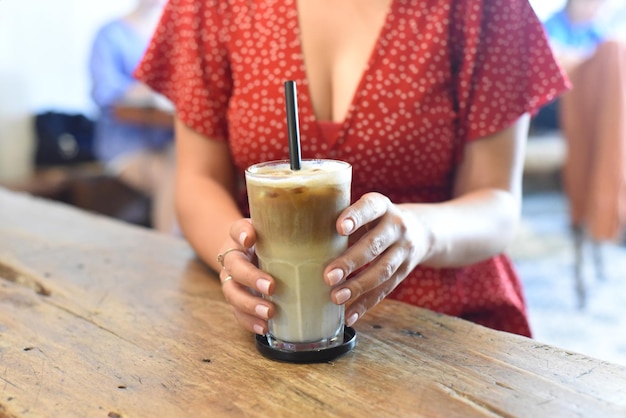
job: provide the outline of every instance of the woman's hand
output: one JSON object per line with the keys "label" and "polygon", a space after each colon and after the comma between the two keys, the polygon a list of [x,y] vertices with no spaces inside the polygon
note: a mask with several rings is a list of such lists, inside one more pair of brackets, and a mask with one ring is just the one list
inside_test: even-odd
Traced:
{"label": "woman's hand", "polygon": [[[342,256],[333,261],[325,270],[325,279],[328,285],[337,286],[331,293],[331,298],[335,304],[347,304],[346,323],[349,326],[355,323],[364,313],[382,300],[397,287],[430,251],[432,243],[432,235],[417,218],[415,213],[403,210],[401,206],[393,204],[387,197],[378,193],[368,193],[344,211],[337,220],[337,228],[340,233],[357,239]],[[345,280],[351,275],[350,280]]]}
{"label": "woman's hand", "polygon": [[242,219],[233,223],[230,229],[230,238],[223,244],[219,259],[223,267],[219,274],[224,295],[227,301],[232,307],[235,318],[244,328],[257,334],[264,335],[268,331],[267,320],[273,316],[275,308],[271,302],[263,299],[262,295],[268,296],[272,294],[274,287],[274,281],[271,276],[257,268],[254,262],[254,252],[253,247],[256,240],[256,234],[249,219]]}
{"label": "woman's hand", "polygon": [[465,146],[463,160],[457,168],[451,199],[438,203],[418,203],[394,204],[386,197],[378,193],[368,193],[341,214],[337,221],[337,230],[355,241],[342,256],[331,262],[324,271],[327,284],[335,287],[330,294],[335,304],[346,304],[346,324],[351,325],[396,288],[418,264],[438,268],[455,268],[479,262],[502,252],[514,237],[520,214],[521,186],[524,150],[530,117],[526,113],[506,128],[488,136],[472,141]]}

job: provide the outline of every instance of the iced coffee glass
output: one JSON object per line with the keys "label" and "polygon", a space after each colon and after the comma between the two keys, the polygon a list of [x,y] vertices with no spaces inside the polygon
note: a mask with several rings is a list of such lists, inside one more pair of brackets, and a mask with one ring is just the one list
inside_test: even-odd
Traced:
{"label": "iced coffee glass", "polygon": [[257,234],[255,249],[261,269],[272,275],[276,281],[275,291],[269,299],[275,304],[276,310],[274,317],[269,321],[268,344],[276,349],[296,352],[327,349],[343,343],[344,321],[344,307],[334,304],[330,298],[331,288],[323,281],[323,271],[329,262],[341,254],[347,248],[347,237],[337,234],[336,221],[340,212],[350,205],[350,189],[352,170],[351,164],[334,160],[302,160],[301,170],[291,171],[289,161],[274,161],[253,165],[246,170],[246,181],[252,222]]}

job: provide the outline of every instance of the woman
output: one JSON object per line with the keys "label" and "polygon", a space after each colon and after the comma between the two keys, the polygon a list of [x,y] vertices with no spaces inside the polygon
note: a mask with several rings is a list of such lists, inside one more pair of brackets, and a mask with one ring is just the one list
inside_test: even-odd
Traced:
{"label": "woman", "polygon": [[[543,24],[551,46],[557,60],[570,78],[576,68],[592,56],[597,47],[608,38],[600,29],[598,18],[600,16],[602,7],[607,2],[604,0],[567,0],[563,7],[550,16]],[[561,129],[561,123],[559,113],[560,99],[547,104],[540,109],[531,121],[531,129],[536,132],[549,131],[557,131]]]}
{"label": "woman", "polygon": [[[557,59],[566,72],[573,85],[572,90],[540,112],[537,126],[546,120],[541,115],[552,114],[552,125],[561,129],[568,146],[563,172],[564,187],[570,207],[570,219],[575,235],[578,254],[582,254],[582,234],[584,230],[594,242],[621,241],[626,222],[626,125],[623,121],[626,117],[626,44],[613,39],[599,29],[602,6],[607,4],[606,0],[568,0],[563,9],[546,21],[545,28]],[[580,277],[580,265],[576,273]]]}
{"label": "woman", "polygon": [[353,164],[353,203],[337,220],[338,232],[355,239],[349,249],[326,267],[324,279],[332,288],[332,302],[346,305],[346,325],[351,325],[386,296],[503,330],[530,336],[522,290],[509,260],[501,254],[514,235],[519,216],[522,160],[530,111],[555,97],[566,85],[548,47],[540,24],[526,0],[500,2],[463,0],[433,1],[357,1],[305,0],[276,2],[239,0],[196,2],[189,0],[171,0],[137,75],[176,104],[177,178],[177,207],[182,230],[199,255],[213,268],[220,271],[224,294],[241,326],[263,335],[275,307],[249,288],[268,296],[274,290],[274,279],[256,267],[251,254],[256,236],[239,196],[241,173],[247,166],[258,161],[288,158],[282,81],[293,80],[298,84],[303,158],[330,157]]}

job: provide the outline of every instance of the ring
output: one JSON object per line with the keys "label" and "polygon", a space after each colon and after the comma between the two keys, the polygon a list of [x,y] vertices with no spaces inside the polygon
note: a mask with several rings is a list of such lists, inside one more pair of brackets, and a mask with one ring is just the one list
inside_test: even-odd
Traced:
{"label": "ring", "polygon": [[229,276],[226,276],[224,280],[222,281],[222,285],[223,285],[227,282],[234,279],[233,278],[231,275],[227,275]]}
{"label": "ring", "polygon": [[237,251],[241,252],[245,254],[243,250],[236,248],[230,248],[221,253],[220,252],[217,256],[217,260],[220,264],[222,267],[222,269],[225,269],[225,263],[224,265],[225,260],[225,256],[229,253],[233,251]]}

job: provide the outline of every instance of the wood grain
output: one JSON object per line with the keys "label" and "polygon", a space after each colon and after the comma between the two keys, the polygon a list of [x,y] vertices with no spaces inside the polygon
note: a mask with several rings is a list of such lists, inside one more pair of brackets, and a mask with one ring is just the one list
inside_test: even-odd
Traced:
{"label": "wood grain", "polygon": [[331,363],[300,365],[275,362],[262,357],[255,349],[253,336],[237,327],[214,273],[199,262],[185,241],[53,203],[0,189],[0,417],[177,417],[262,416],[491,417],[626,416],[626,368],[521,337],[491,330],[471,323],[392,301],[384,301],[357,323],[358,340],[356,349]]}

